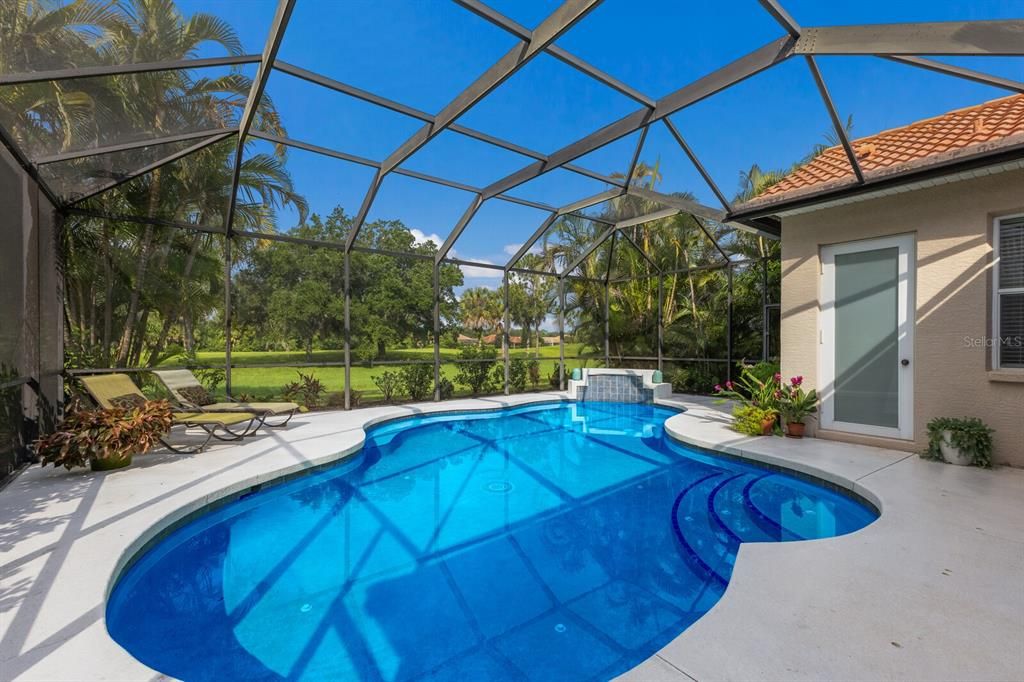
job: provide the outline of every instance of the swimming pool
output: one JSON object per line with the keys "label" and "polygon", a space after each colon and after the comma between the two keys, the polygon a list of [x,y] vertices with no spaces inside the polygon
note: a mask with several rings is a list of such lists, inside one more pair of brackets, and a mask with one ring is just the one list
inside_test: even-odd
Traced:
{"label": "swimming pool", "polygon": [[512,679],[603,679],[622,673],[650,656],[711,608],[724,592],[740,542],[822,538],[852,532],[870,523],[877,514],[851,498],[794,477],[688,449],[666,437],[661,424],[675,412],[650,405],[606,403],[547,403],[509,409],[407,418],[371,428],[360,455],[331,468],[243,497],[180,527],[141,556],[116,584],[107,607],[107,626],[113,638],[148,666],[183,680]]}

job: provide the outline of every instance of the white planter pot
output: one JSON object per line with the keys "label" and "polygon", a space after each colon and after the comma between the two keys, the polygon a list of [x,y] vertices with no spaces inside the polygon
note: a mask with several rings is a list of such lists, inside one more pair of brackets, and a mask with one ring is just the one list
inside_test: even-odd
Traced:
{"label": "white planter pot", "polygon": [[949,430],[944,430],[942,436],[940,443],[940,450],[944,460],[948,463],[963,466],[967,466],[971,465],[971,458],[961,453],[959,449],[951,445],[952,435]]}

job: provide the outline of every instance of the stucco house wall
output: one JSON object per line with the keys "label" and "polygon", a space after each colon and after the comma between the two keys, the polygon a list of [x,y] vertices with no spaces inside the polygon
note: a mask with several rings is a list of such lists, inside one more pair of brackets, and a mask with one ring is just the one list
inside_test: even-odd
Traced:
{"label": "stucco house wall", "polygon": [[784,376],[803,374],[811,386],[818,386],[818,332],[821,246],[898,234],[913,234],[916,241],[916,321],[913,370],[914,392],[914,441],[855,435],[817,429],[819,437],[918,451],[926,446],[926,421],[937,416],[979,416],[995,429],[995,461],[1024,468],[1024,372],[991,372],[991,353],[982,340],[990,336],[992,225],[996,216],[1024,212],[1024,170],[1016,170],[782,217],[781,365]]}

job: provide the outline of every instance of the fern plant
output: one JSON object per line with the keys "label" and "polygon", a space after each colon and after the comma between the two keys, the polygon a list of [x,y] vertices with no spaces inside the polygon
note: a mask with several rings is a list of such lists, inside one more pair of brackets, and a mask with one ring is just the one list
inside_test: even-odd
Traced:
{"label": "fern plant", "polygon": [[945,438],[945,433],[950,432],[949,444],[958,449],[960,453],[969,458],[972,465],[985,468],[991,467],[991,456],[993,447],[992,434],[995,432],[977,417],[964,417],[960,418],[938,417],[931,420],[927,423],[928,446],[921,456],[927,459],[945,461],[940,448]]}

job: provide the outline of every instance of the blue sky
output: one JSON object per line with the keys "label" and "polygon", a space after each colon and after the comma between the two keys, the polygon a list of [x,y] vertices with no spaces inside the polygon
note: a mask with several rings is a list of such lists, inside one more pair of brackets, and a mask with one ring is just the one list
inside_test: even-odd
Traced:
{"label": "blue sky", "polygon": [[[278,58],[434,114],[516,42],[513,37],[447,0],[298,0]],[[713,2],[607,0],[557,43],[651,97],[660,97],[781,35],[781,30],[755,0],[720,0]],[[671,117],[727,196],[736,193],[740,172],[757,163],[766,168],[785,167],[803,156],[831,127],[805,63],[795,58]],[[638,108],[633,101],[542,54],[460,119],[460,123],[548,154]],[[857,137],[1011,93],[874,58],[826,57],[818,61],[842,117],[852,114]],[[312,85],[277,72],[267,85],[291,137],[380,161],[421,125],[418,121]],[[803,25],[1024,18],[1024,0],[782,0],[792,16]],[[394,175],[387,178],[369,217],[399,219],[425,237],[445,238],[472,199],[472,194]],[[446,131],[406,162],[405,167],[482,187],[531,161],[525,157]],[[300,151],[291,151],[288,165],[297,186],[316,212],[325,213],[338,204],[354,214],[373,175],[368,168]],[[545,213],[506,202],[489,201],[455,246],[458,257],[500,263],[544,220]],[[704,204],[717,205],[712,194],[661,125],[652,129],[640,158],[660,167],[663,191],[692,191]],[[248,51],[260,53],[276,3],[272,0],[178,0],[184,11],[211,11],[234,25]],[[557,205],[603,190],[601,182],[559,170],[518,188],[510,194]],[[603,173],[624,172],[637,140],[634,135],[576,162]],[[493,8],[532,28],[559,4],[553,0],[490,0]],[[1024,58],[940,58],[945,61],[1024,81]],[[494,286],[499,280],[471,271],[467,284]],[[295,224],[295,213],[287,210],[280,215],[280,230]]]}

